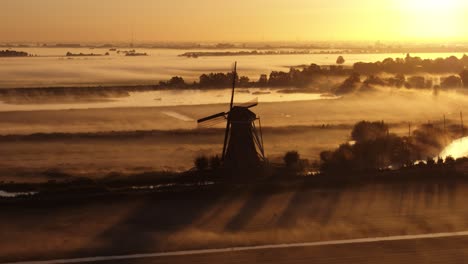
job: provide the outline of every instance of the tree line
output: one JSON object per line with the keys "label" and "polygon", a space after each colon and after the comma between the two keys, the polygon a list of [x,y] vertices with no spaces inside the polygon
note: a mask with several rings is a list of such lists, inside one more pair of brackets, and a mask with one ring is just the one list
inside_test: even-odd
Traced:
{"label": "tree line", "polygon": [[0,57],[26,57],[30,55],[27,52],[11,50],[0,50]]}
{"label": "tree line", "polygon": [[[433,157],[436,157],[442,150],[451,137],[446,131],[432,124],[426,124],[411,132],[411,135],[405,136],[399,136],[390,132],[388,125],[383,122],[375,122],[361,121],[355,125],[351,133],[351,137],[352,141],[344,143],[334,150],[322,152],[320,155],[322,171],[331,172],[340,172],[361,171],[392,168],[397,169],[397,168],[413,166],[416,161],[425,160],[427,164],[443,163],[445,161],[440,158],[436,161]],[[449,156],[448,160],[452,160]]]}
{"label": "tree line", "polygon": [[[320,66],[316,64],[310,64],[312,65],[297,67],[291,67],[288,72],[278,71],[272,71],[269,75],[265,74],[260,75],[259,79],[253,80],[246,76],[236,76],[236,86],[245,88],[258,87],[256,88],[269,87],[294,87],[301,88],[306,86],[318,78],[324,76],[345,76],[354,72],[350,69],[346,69],[342,66]],[[227,88],[232,86],[233,78],[233,72],[224,73],[221,72],[217,73],[201,74],[197,81],[188,84],[181,76],[176,76],[167,81],[162,81],[158,84],[163,87],[182,88]]]}
{"label": "tree line", "polygon": [[388,58],[382,61],[371,63],[358,62],[354,64],[353,68],[354,72],[361,74],[372,75],[382,73],[405,74],[428,73],[437,74],[458,73],[468,67],[468,56],[466,55],[459,59],[455,56],[451,56],[446,58],[428,59],[422,59],[419,57],[412,57],[408,53],[405,58]]}
{"label": "tree line", "polygon": [[[340,55],[334,65],[321,66],[316,64],[304,65],[289,68],[289,71],[272,71],[269,75],[265,74],[260,75],[258,79],[252,80],[246,76],[236,76],[236,86],[245,88],[280,87],[303,88],[324,77],[348,77],[344,82],[336,87],[329,88],[338,94],[343,94],[355,91],[361,88],[365,90],[377,85],[386,86],[412,88],[440,88],[444,89],[468,87],[468,56],[464,55],[461,59],[453,56],[447,58],[427,59],[422,59],[418,57],[412,57],[408,54],[405,58],[388,58],[382,61],[371,63],[358,62],[351,67],[346,67],[342,65],[346,60]],[[207,89],[232,87],[232,72],[224,73],[220,72],[200,75],[197,81],[188,84],[181,76],[176,76],[167,81],[162,81],[158,84],[163,87],[174,88],[194,88]],[[424,76],[424,74],[453,74],[437,81],[433,78]],[[381,73],[393,74],[393,77],[378,77]],[[361,79],[361,75],[366,77]]]}

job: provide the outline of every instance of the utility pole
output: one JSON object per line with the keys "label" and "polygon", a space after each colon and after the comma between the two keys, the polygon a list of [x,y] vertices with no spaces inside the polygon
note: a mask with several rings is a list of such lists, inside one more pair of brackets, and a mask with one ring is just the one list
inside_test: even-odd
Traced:
{"label": "utility pole", "polygon": [[408,125],[408,138],[412,137],[411,136],[411,122],[409,122]]}
{"label": "utility pole", "polygon": [[464,113],[460,112],[461,127],[461,134],[463,138],[464,136],[464,125],[463,118],[463,114]]}
{"label": "utility pole", "polygon": [[444,131],[443,129],[444,135],[444,144],[447,145],[447,138],[446,123],[446,117],[444,113],[443,118],[443,127]]}
{"label": "utility pole", "polygon": [[446,133],[446,117],[444,113],[443,118],[443,123],[444,129],[444,133]]}

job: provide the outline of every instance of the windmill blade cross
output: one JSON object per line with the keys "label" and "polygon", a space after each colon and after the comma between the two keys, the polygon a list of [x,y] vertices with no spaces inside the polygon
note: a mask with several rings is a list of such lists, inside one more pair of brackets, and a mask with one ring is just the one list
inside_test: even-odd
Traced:
{"label": "windmill blade cross", "polygon": [[219,118],[215,118],[202,123],[198,123],[197,127],[200,128],[210,128],[226,122],[226,118],[224,117],[217,117]]}
{"label": "windmill blade cross", "polygon": [[230,108],[229,110],[232,110],[234,102],[235,87],[236,83],[237,73],[237,62],[235,62],[234,65],[232,75],[233,80],[232,81],[232,91],[231,95]]}
{"label": "windmill blade cross", "polygon": [[[236,81],[237,73],[237,62],[235,62],[234,65],[233,76],[232,85],[232,89],[230,105],[229,112],[233,109],[234,100],[235,90]],[[230,128],[231,126],[230,121],[230,117],[228,114],[227,120],[225,134],[224,142],[223,146],[222,159],[224,162],[226,151],[229,135]]]}

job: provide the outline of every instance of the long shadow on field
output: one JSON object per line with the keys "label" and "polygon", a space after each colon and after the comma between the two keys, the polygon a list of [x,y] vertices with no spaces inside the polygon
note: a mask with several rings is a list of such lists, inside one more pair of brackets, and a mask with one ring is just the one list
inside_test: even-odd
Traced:
{"label": "long shadow on field", "polygon": [[236,215],[226,224],[225,229],[227,231],[237,231],[241,230],[246,227],[249,223],[261,209],[269,198],[269,195],[264,193],[260,190],[256,189],[249,191],[247,200],[245,202],[242,207]]}
{"label": "long shadow on field", "polygon": [[394,205],[395,211],[400,215],[410,215],[421,214],[426,210],[447,210],[456,206],[457,185],[455,182],[448,180],[442,180],[440,181],[429,181],[422,183],[401,183],[393,185],[392,188],[393,196],[399,198]]}
{"label": "long shadow on field", "polygon": [[303,187],[298,190],[290,200],[287,206],[278,220],[277,224],[281,227],[290,227],[295,226],[300,218],[307,217],[311,221],[316,221],[321,224],[327,224],[332,217],[336,207],[340,200],[341,194],[340,190],[329,189],[319,190],[307,189],[307,187]]}
{"label": "long shadow on field", "polygon": [[[237,198],[241,196],[239,192],[231,192],[222,196],[221,198],[217,199],[217,202],[202,216],[194,223],[194,226],[198,228],[203,228],[218,227],[217,219],[222,218],[222,214],[227,210],[227,206],[231,203]],[[221,228],[223,226],[218,226]]]}
{"label": "long shadow on field", "polygon": [[224,196],[208,194],[197,193],[195,194],[181,194],[179,197],[172,195],[170,199],[161,198],[157,196],[153,197],[142,197],[138,206],[119,222],[100,233],[94,240],[100,242],[99,247],[89,248],[84,248],[71,254],[79,256],[111,255],[120,254],[131,254],[137,252],[151,252],[164,250],[164,242],[169,235],[189,226],[199,219],[202,214],[210,210]]}

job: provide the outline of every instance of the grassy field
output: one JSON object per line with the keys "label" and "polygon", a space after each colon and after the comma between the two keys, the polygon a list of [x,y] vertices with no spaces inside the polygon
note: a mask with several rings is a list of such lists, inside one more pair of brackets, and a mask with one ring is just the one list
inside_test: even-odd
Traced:
{"label": "grassy field", "polygon": [[371,183],[337,188],[318,188],[300,187],[278,191],[266,190],[255,185],[237,187],[228,192],[209,192],[201,190],[193,193],[177,194],[167,197],[154,194],[112,197],[83,201],[75,200],[49,203],[45,201],[3,206],[0,221],[0,233],[5,237],[0,248],[0,261],[124,254],[192,249],[313,241],[457,231],[468,229],[466,204],[468,184],[461,182],[452,182],[441,179],[437,181],[389,183],[383,184]]}
{"label": "grassy field", "polygon": [[[53,170],[77,176],[85,176],[93,178],[103,177],[112,172],[128,174],[162,170],[180,171],[192,168],[194,158],[200,155],[215,155],[221,152],[224,133],[221,129],[207,131],[160,131],[117,133],[49,135],[43,135],[31,137],[13,137],[0,140],[0,154],[3,158],[0,161],[1,180],[6,181],[34,182],[48,180],[47,171]],[[336,127],[324,129],[317,127],[299,127],[287,129],[273,128],[264,130],[264,135],[267,154],[270,159],[280,161],[285,152],[291,150],[297,150],[306,158],[313,160],[318,158],[321,151],[325,149],[331,149],[348,138],[349,128]]]}
{"label": "grassy field", "polygon": [[[442,120],[444,113],[447,118],[458,122],[460,111],[467,111],[468,98],[464,94],[447,92],[434,97],[430,91],[404,90],[393,90],[376,93],[356,95],[334,100],[299,101],[295,102],[260,103],[253,110],[261,117],[263,127],[311,126],[353,124],[362,120],[383,120],[388,123],[406,123],[411,122],[415,125]],[[196,120],[228,109],[228,104],[222,105],[192,105],[165,107],[145,107],[123,108],[56,110],[0,112],[0,135],[13,134],[52,133],[62,132],[66,133],[87,132],[151,130],[167,130],[190,129],[196,128]],[[181,119],[173,116],[174,112],[185,117]]]}
{"label": "grassy field", "polygon": [[233,252],[214,254],[205,254],[193,256],[186,256],[166,257],[132,260],[116,261],[117,260],[101,262],[105,264],[110,263],[154,264],[165,263],[179,264],[180,263],[224,263],[228,264],[241,263],[277,264],[306,263],[328,264],[337,263],[354,263],[358,264],[375,263],[387,264],[402,263],[424,264],[433,263],[439,263],[443,264],[452,263],[464,263],[468,255],[468,237],[460,238],[443,238],[408,241],[399,241],[372,243],[312,247],[260,250],[240,252]]}

